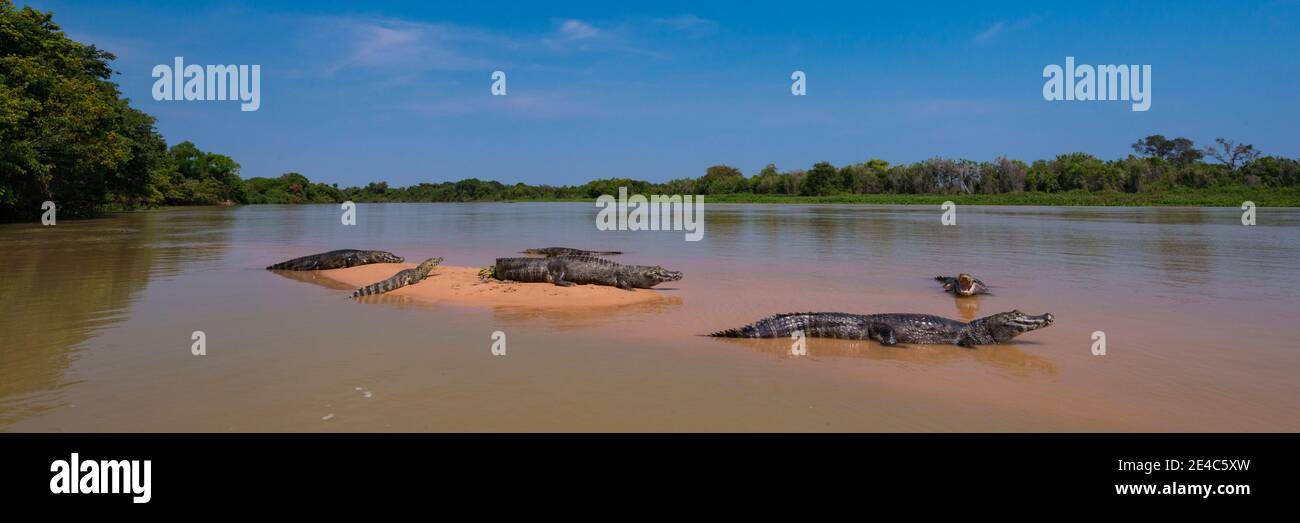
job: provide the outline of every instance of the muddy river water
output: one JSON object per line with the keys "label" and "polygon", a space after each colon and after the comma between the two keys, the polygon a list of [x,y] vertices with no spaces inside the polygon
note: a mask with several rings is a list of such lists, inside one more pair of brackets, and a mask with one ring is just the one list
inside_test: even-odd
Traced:
{"label": "muddy river water", "polygon": [[[1260,209],[1256,226],[1242,226],[1236,209],[1132,208],[961,207],[956,226],[941,226],[939,208],[926,206],[708,205],[703,240],[687,243],[681,231],[598,231],[592,204],[568,203],[360,205],[355,226],[342,226],[336,205],[163,209],[81,221],[0,225],[0,431],[1300,431],[1300,209]],[[272,262],[340,247],[390,250],[413,262],[440,255],[449,266],[481,267],[529,246],[624,250],[619,262],[662,265],[686,275],[654,291],[662,298],[630,304],[551,307],[434,302],[398,297],[356,303],[328,279],[283,276],[263,269]],[[1011,309],[1055,315],[1056,324],[1003,345],[966,349],[954,346],[883,347],[875,343],[810,339],[806,355],[791,354],[791,340],[722,340],[701,335],[782,311],[924,312],[965,320]],[[970,271],[991,286],[991,295],[959,300],[940,291],[932,276]],[[206,356],[192,355],[193,332],[204,332]],[[498,330],[507,338],[504,356],[491,351]],[[1094,355],[1097,332],[1105,333],[1105,355]]]}

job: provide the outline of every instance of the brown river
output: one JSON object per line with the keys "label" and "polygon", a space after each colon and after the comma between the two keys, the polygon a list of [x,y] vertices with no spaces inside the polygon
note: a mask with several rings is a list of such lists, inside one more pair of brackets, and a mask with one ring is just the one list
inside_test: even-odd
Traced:
{"label": "brown river", "polygon": [[[112,215],[103,219],[0,226],[0,430],[30,432],[425,431],[1300,431],[1300,209],[1260,209],[1255,226],[1242,226],[1238,209],[1023,207],[960,207],[957,226],[941,226],[938,206],[708,205],[703,240],[687,243],[682,231],[597,231],[591,203],[360,204],[355,226],[343,226],[338,205],[178,208]],[[545,308],[387,300],[354,303],[337,285],[265,271],[266,264],[338,248],[384,249],[411,261],[442,255],[448,265],[478,267],[528,247],[547,246],[625,251],[616,261],[664,266],[686,275],[655,290],[660,300],[623,306]],[[924,312],[965,320],[1013,309],[1055,315],[1056,324],[1005,344],[970,348],[808,339],[806,355],[792,354],[790,340],[723,340],[701,335],[783,311]],[[991,286],[991,294],[963,300],[942,293],[933,276],[970,271]],[[193,332],[203,331],[206,355],[191,354]],[[505,355],[492,354],[495,331],[506,335]],[[1105,333],[1105,355],[1094,355],[1096,332]]]}

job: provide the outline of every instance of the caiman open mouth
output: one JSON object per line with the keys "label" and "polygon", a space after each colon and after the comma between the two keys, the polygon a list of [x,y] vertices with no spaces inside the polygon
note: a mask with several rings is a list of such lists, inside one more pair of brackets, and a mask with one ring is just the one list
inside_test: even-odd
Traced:
{"label": "caiman open mouth", "polygon": [[961,277],[958,281],[958,291],[962,293],[966,293],[968,294],[974,291],[975,283],[972,278],[965,277]]}

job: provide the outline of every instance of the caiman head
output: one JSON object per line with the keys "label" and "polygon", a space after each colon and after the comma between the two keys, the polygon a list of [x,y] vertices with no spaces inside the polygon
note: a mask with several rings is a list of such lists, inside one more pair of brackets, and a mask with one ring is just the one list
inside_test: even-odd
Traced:
{"label": "caiman head", "polygon": [[434,257],[426,260],[417,266],[417,270],[426,275],[435,267],[443,261],[443,257]]}
{"label": "caiman head", "polygon": [[404,258],[385,251],[369,251],[368,253],[369,259],[371,259],[373,263],[399,263],[404,262]]}
{"label": "caiman head", "polygon": [[981,282],[968,273],[962,273],[958,275],[954,292],[960,296],[967,297],[987,291],[987,287]]}
{"label": "caiman head", "polygon": [[993,343],[1002,343],[1008,341],[1021,334],[1049,326],[1054,323],[1054,316],[1050,313],[1046,313],[1036,316],[1026,314],[1018,310],[1003,312],[972,321],[972,325],[980,324]]}
{"label": "caiman head", "polygon": [[634,276],[638,281],[634,282],[635,287],[649,288],[660,283],[671,281],[677,281],[682,279],[682,273],[679,271],[673,271],[665,269],[660,266],[639,266],[635,272]]}

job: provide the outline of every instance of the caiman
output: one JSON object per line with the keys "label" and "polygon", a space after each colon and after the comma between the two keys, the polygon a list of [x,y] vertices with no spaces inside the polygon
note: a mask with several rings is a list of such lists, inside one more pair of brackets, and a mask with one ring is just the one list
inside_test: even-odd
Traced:
{"label": "caiman", "polygon": [[279,270],[302,271],[336,269],[376,263],[403,263],[404,258],[385,251],[369,250],[343,249],[301,257],[272,265],[267,267],[268,270]]}
{"label": "caiman", "polygon": [[546,257],[565,256],[593,256],[616,255],[623,254],[619,251],[592,251],[563,247],[547,247],[545,248],[532,248],[523,250],[520,254],[538,255]]}
{"label": "caiman", "polygon": [[963,347],[1006,342],[1021,334],[1052,325],[1055,317],[1049,313],[1037,316],[1028,315],[1018,310],[1012,310],[973,320],[968,323],[928,314],[892,313],[863,315],[833,312],[777,314],[743,327],[719,331],[709,335],[716,337],[753,338],[773,338],[788,337],[800,330],[808,337],[847,339],[871,339],[888,346],[904,343],[917,344],[955,344]]}
{"label": "caiman", "polygon": [[390,292],[399,288],[417,283],[428,277],[431,271],[444,260],[440,256],[426,260],[414,268],[399,271],[394,276],[379,282],[358,289],[350,296],[353,298]]}
{"label": "caiman", "polygon": [[628,290],[636,288],[650,288],[662,282],[681,280],[682,272],[667,270],[659,266],[625,265],[601,258],[589,256],[557,256],[545,258],[518,257],[514,258],[498,258],[494,267],[489,267],[480,273],[484,276],[506,281],[531,282],[548,282],[560,286],[571,286],[575,284],[591,284],[613,286]]}
{"label": "caiman", "polygon": [[987,293],[988,289],[986,285],[980,280],[967,273],[961,273],[957,277],[945,276],[937,276],[933,279],[942,283],[944,291],[948,292],[960,297],[969,297],[974,295]]}

